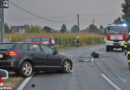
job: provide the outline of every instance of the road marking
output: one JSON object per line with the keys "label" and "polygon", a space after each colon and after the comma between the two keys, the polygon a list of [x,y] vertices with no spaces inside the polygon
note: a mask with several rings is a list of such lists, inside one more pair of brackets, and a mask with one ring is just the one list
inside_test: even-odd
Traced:
{"label": "road marking", "polygon": [[92,56],[92,62],[94,62],[94,58]]}
{"label": "road marking", "polygon": [[118,87],[115,83],[110,80],[106,75],[102,74],[101,75],[108,83],[112,85],[112,87],[113,87],[117,90],[122,90],[122,89]]}
{"label": "road marking", "polygon": [[118,78],[125,83],[128,81],[126,80],[121,77]]}
{"label": "road marking", "polygon": [[31,79],[33,77],[31,76],[27,78],[26,78],[18,88],[17,90],[23,90],[24,88]]}

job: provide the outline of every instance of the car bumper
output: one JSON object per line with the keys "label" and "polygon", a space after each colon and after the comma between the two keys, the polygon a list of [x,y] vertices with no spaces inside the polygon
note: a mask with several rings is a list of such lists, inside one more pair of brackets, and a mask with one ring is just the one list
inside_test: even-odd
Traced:
{"label": "car bumper", "polygon": [[124,45],[125,41],[113,42],[115,41],[106,41],[106,46],[111,46],[116,48],[117,46],[117,48],[120,47],[124,47]]}
{"label": "car bumper", "polygon": [[17,65],[18,67],[16,60],[0,60],[0,69],[11,70],[17,70],[18,69]]}

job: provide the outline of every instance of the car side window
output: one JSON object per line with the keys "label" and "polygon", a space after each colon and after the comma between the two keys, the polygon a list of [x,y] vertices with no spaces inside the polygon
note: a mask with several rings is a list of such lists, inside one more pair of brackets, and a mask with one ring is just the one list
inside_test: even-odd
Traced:
{"label": "car side window", "polygon": [[29,47],[30,51],[34,51],[41,52],[41,50],[38,44],[29,44]]}
{"label": "car side window", "polygon": [[42,48],[44,53],[47,54],[52,54],[53,53],[52,49],[44,45],[41,45],[41,49]]}
{"label": "car side window", "polygon": [[23,42],[31,43],[31,39],[27,39]]}
{"label": "car side window", "polygon": [[32,41],[35,42],[39,42],[40,40],[40,38],[32,38]]}
{"label": "car side window", "polygon": [[22,45],[21,49],[25,51],[28,51],[28,44],[22,44]]}

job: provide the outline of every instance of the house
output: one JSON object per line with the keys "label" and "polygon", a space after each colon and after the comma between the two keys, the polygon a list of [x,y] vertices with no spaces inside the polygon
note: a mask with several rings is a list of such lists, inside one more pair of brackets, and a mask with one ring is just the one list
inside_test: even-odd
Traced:
{"label": "house", "polygon": [[25,30],[30,28],[29,25],[26,25],[22,26],[12,26],[11,29],[12,33],[25,33]]}
{"label": "house", "polygon": [[84,29],[80,32],[83,33],[88,33],[89,31],[89,29]]}
{"label": "house", "polygon": [[12,33],[18,33],[19,27],[20,26],[12,26],[11,29]]}

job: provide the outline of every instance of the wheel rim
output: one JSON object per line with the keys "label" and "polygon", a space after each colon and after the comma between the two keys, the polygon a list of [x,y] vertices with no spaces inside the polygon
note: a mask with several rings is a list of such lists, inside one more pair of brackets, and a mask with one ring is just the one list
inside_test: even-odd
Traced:
{"label": "wheel rim", "polygon": [[70,72],[71,68],[71,66],[70,62],[66,61],[64,65],[65,70],[66,72]]}
{"label": "wheel rim", "polygon": [[31,75],[32,71],[32,67],[29,63],[25,63],[27,64],[24,64],[23,69],[23,73],[27,76]]}

